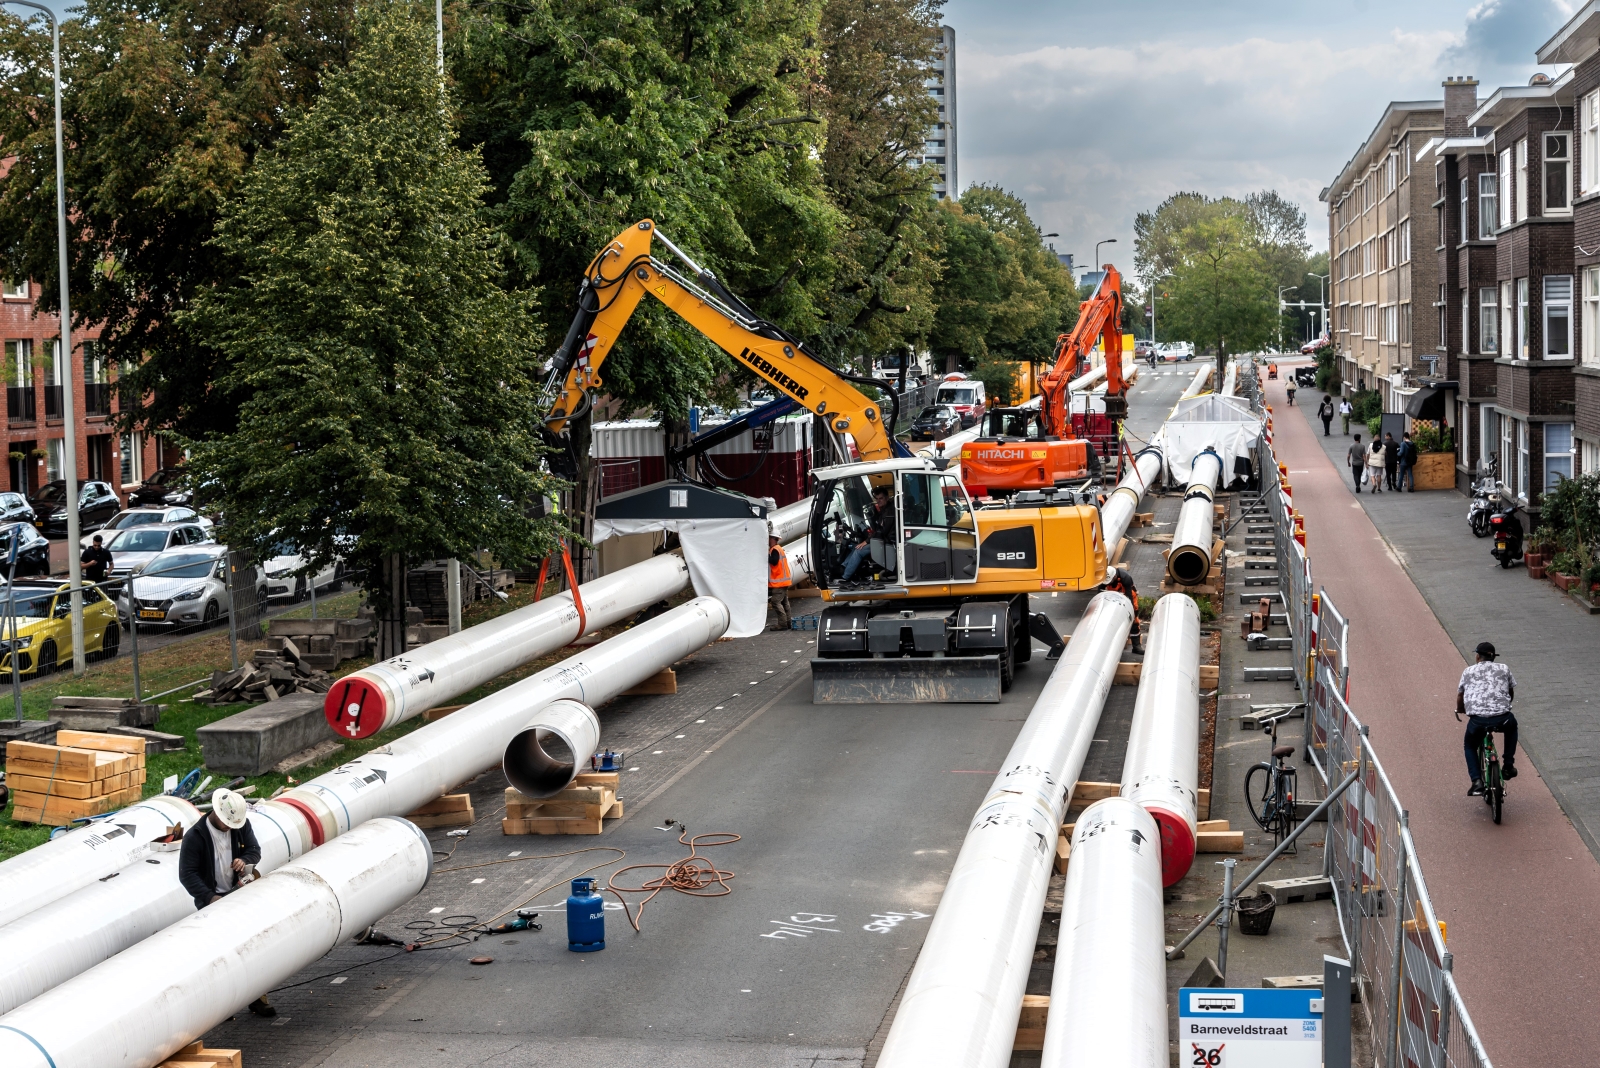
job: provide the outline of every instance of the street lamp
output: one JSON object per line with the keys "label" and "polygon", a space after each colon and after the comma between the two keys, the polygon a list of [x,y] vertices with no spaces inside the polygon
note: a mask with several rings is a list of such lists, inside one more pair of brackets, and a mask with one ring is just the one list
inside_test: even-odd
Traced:
{"label": "street lamp", "polygon": [[1310,275],[1319,279],[1319,311],[1321,330],[1318,336],[1330,336],[1328,325],[1327,312],[1325,296],[1325,286],[1332,274],[1326,274],[1318,275]]}
{"label": "street lamp", "polygon": [[1116,243],[1117,239],[1105,239],[1097,243],[1095,247],[1096,272],[1099,272],[1100,268],[1099,249],[1101,245],[1108,243]]}
{"label": "street lamp", "polygon": [[436,0],[436,24],[438,72],[442,81],[445,72],[444,59],[444,39],[442,13],[442,0]]}
{"label": "street lamp", "polygon": [[1286,308],[1283,298],[1283,293],[1287,291],[1297,290],[1298,286],[1280,286],[1278,289],[1278,300],[1280,313],[1280,317],[1278,327],[1278,352],[1281,354],[1283,350],[1282,333],[1282,317]]}
{"label": "street lamp", "polygon": [[[61,333],[57,358],[65,361],[62,412],[64,429],[63,465],[66,484],[67,550],[69,569],[71,638],[74,675],[82,675],[85,670],[81,575],[75,408],[68,272],[68,239],[66,211],[58,19],[50,8],[30,0],[0,0],[4,3],[27,7],[43,13],[51,22],[54,95],[54,118]],[[130,625],[137,625],[131,616]]]}

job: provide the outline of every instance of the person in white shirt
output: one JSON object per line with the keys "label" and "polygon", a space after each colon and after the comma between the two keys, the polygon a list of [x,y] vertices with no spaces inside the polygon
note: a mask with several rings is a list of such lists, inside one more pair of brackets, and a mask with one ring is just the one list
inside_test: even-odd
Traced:
{"label": "person in white shirt", "polygon": [[1512,711],[1515,680],[1508,666],[1496,661],[1496,648],[1486,640],[1476,647],[1476,662],[1464,669],[1458,688],[1456,713],[1458,721],[1463,714],[1468,718],[1463,747],[1471,780],[1468,796],[1482,795],[1484,789],[1479,754],[1484,736],[1493,730],[1503,734],[1502,778],[1507,781],[1517,776],[1514,760],[1519,725]]}

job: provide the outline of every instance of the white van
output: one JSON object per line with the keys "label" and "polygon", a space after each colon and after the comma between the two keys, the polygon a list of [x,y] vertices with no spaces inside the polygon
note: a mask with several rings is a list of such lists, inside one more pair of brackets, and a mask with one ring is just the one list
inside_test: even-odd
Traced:
{"label": "white van", "polygon": [[986,397],[984,384],[978,380],[966,378],[959,373],[947,375],[938,388],[934,404],[952,406],[960,417],[963,430],[981,421],[986,410]]}

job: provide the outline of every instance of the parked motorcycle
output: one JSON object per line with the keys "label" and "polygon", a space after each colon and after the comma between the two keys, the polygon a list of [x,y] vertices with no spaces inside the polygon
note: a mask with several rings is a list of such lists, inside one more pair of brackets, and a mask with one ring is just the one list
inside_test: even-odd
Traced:
{"label": "parked motorcycle", "polygon": [[1468,518],[1470,530],[1479,538],[1487,536],[1490,530],[1489,517],[1496,511],[1501,489],[1498,479],[1498,465],[1496,457],[1490,457],[1483,475],[1472,485],[1472,498],[1469,504]]}
{"label": "parked motorcycle", "polygon": [[1524,529],[1522,523],[1517,517],[1520,508],[1513,503],[1503,511],[1498,511],[1490,517],[1489,522],[1494,541],[1494,547],[1491,552],[1492,556],[1499,561],[1503,569],[1509,568],[1514,561],[1522,558],[1524,554],[1523,545]]}

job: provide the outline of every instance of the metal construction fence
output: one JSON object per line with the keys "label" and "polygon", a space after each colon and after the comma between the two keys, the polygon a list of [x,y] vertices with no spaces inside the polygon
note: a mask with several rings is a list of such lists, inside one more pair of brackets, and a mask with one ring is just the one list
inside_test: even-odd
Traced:
{"label": "metal construction fence", "polygon": [[1262,498],[1272,519],[1280,596],[1292,637],[1295,677],[1306,703],[1305,757],[1318,771],[1325,792],[1353,771],[1361,772],[1355,783],[1328,812],[1324,873],[1329,877],[1356,984],[1373,1038],[1374,1063],[1382,1068],[1491,1068],[1453,975],[1446,930],[1435,912],[1408,824],[1407,815],[1365,728],[1348,706],[1351,623],[1324,589],[1315,588],[1301,515],[1294,510],[1293,488],[1280,467],[1270,437],[1270,413],[1262,405],[1253,374],[1242,392],[1269,421],[1260,452]]}

